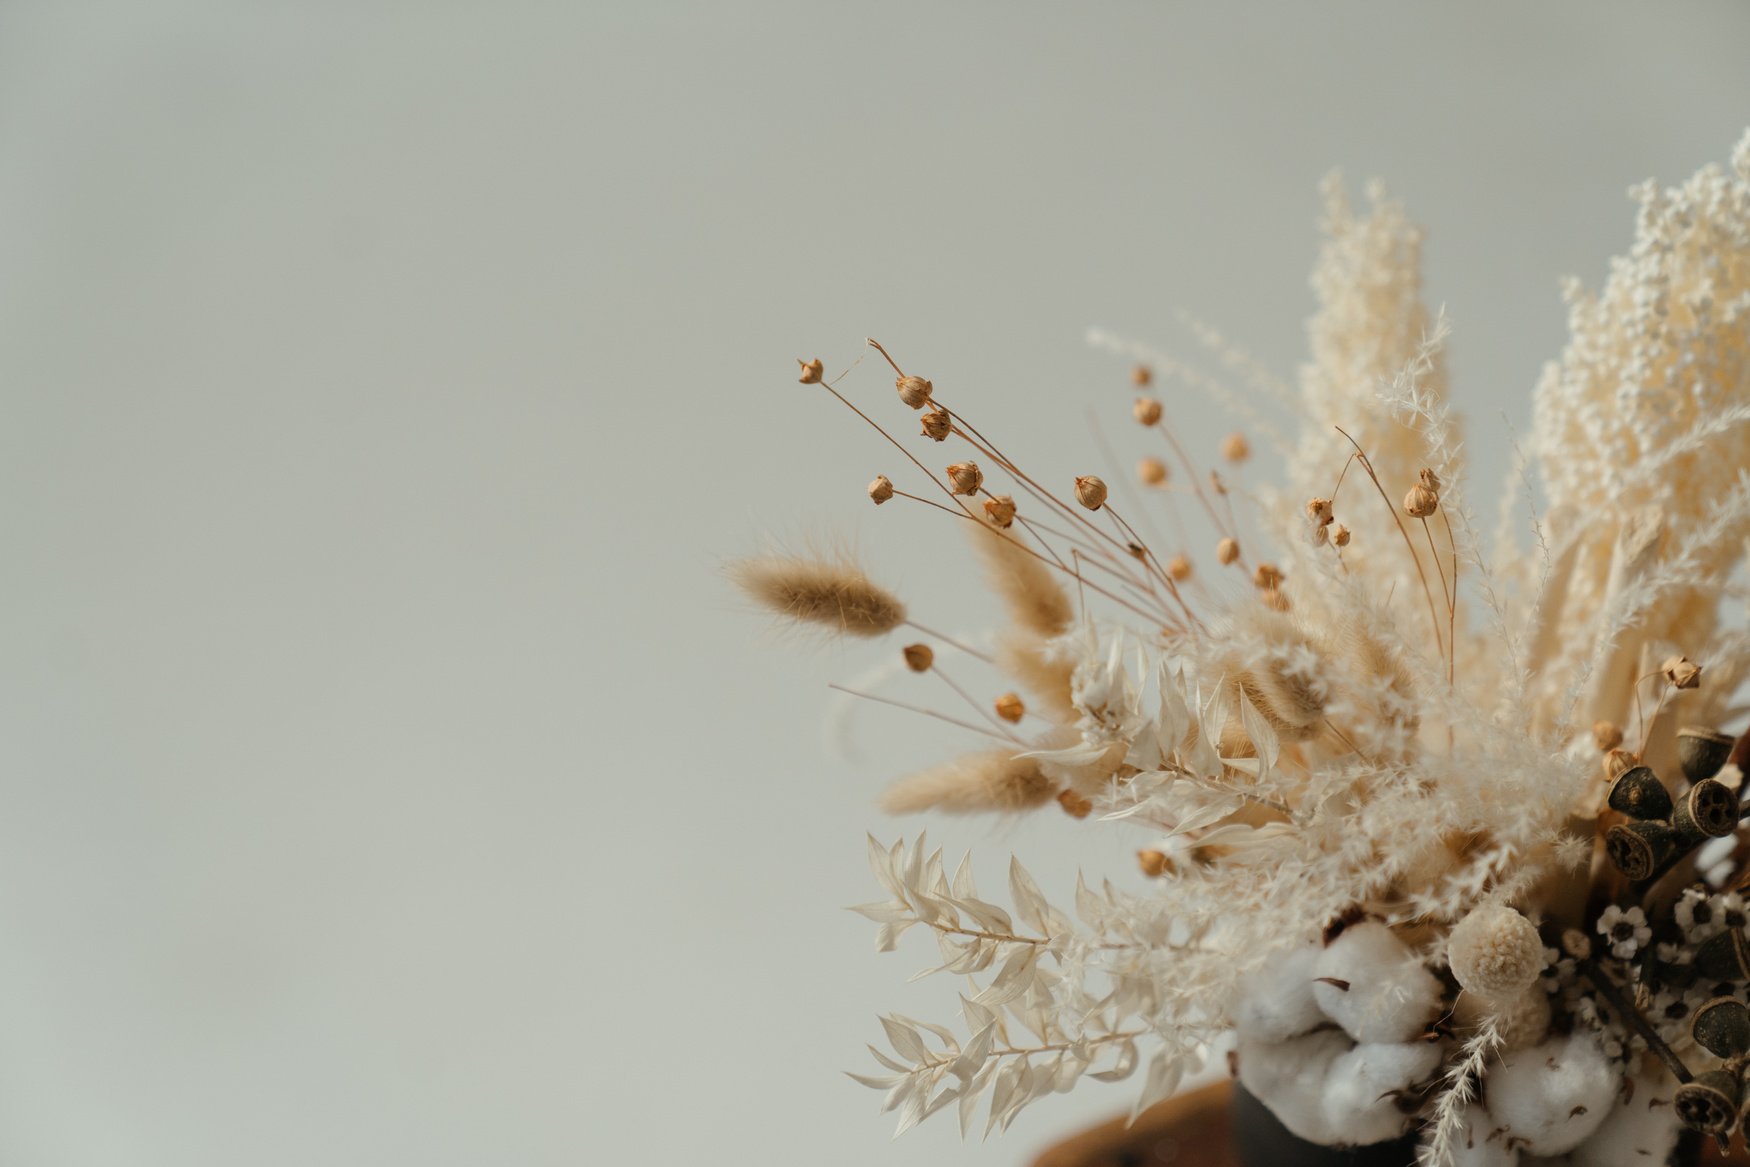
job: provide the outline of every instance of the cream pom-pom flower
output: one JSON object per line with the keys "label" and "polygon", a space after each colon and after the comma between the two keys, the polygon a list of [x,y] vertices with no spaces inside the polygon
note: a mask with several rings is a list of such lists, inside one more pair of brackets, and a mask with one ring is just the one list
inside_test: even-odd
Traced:
{"label": "cream pom-pom flower", "polygon": [[1464,989],[1489,1000],[1508,1000],[1534,984],[1544,967],[1544,948],[1536,928],[1524,915],[1503,903],[1484,903],[1468,913],[1450,933],[1447,956],[1453,974]]}

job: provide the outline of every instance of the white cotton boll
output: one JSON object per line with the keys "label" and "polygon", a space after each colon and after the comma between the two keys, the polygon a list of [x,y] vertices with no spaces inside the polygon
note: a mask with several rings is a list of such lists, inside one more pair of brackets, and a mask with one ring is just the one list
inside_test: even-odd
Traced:
{"label": "white cotton boll", "polygon": [[1465,1109],[1460,1129],[1452,1143],[1452,1153],[1446,1167],[1528,1167],[1529,1160],[1523,1160],[1518,1149],[1508,1146],[1506,1136],[1498,1131],[1499,1125],[1482,1105],[1474,1103]]}
{"label": "white cotton boll", "polygon": [[1242,1038],[1257,1041],[1283,1041],[1313,1029],[1326,1021],[1314,996],[1315,965],[1321,951],[1318,945],[1310,944],[1272,957],[1243,978],[1240,988],[1240,1001],[1234,1013],[1234,1022]]}
{"label": "white cotton boll", "polygon": [[1359,1042],[1383,1043],[1409,1041],[1422,1034],[1441,1009],[1441,984],[1384,923],[1366,922],[1348,927],[1321,952],[1315,966],[1314,996],[1322,1011]]}
{"label": "white cotton boll", "polygon": [[1627,1102],[1613,1106],[1605,1120],[1595,1132],[1574,1148],[1569,1158],[1572,1167],[1644,1167],[1665,1162],[1681,1133],[1673,1102],[1676,1083],[1661,1069],[1644,1073],[1634,1080],[1632,1096]]}
{"label": "white cotton boll", "polygon": [[1323,1104],[1326,1083],[1332,1064],[1352,1047],[1349,1041],[1340,1031],[1325,1029],[1281,1042],[1242,1041],[1237,1052],[1240,1084],[1258,1098],[1290,1132],[1301,1138],[1320,1145],[1331,1145],[1339,1138],[1326,1119]]}
{"label": "white cotton boll", "polygon": [[1533,1154],[1552,1155],[1566,1153],[1596,1131],[1610,1113],[1621,1078],[1590,1033],[1577,1033],[1552,1039],[1530,1049],[1506,1055],[1485,1077],[1489,1113]]}
{"label": "white cotton boll", "polygon": [[1403,1135],[1412,1117],[1396,1105],[1399,1093],[1434,1074],[1443,1053],[1436,1043],[1417,1041],[1408,1043],[1360,1044],[1337,1058],[1332,1065],[1325,1085],[1324,1112],[1326,1121],[1341,1143],[1359,1146],[1385,1141]]}

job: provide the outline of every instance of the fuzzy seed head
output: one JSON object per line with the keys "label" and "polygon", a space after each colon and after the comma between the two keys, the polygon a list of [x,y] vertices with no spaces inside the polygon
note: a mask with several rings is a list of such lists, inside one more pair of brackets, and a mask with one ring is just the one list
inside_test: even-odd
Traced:
{"label": "fuzzy seed head", "polygon": [[1235,538],[1227,537],[1218,542],[1217,553],[1218,562],[1224,566],[1233,564],[1240,557],[1240,546]]}
{"label": "fuzzy seed head", "polygon": [[952,431],[952,418],[947,412],[938,408],[932,408],[921,415],[921,434],[939,442],[945,440]]}
{"label": "fuzzy seed head", "polygon": [[1254,572],[1254,585],[1262,590],[1273,590],[1279,588],[1285,577],[1278,567],[1269,563],[1259,563]]}
{"label": "fuzzy seed head", "polygon": [[1165,566],[1169,578],[1175,582],[1184,582],[1192,576],[1193,566],[1189,558],[1183,554],[1176,554],[1169,560]]}
{"label": "fuzzy seed head", "polygon": [[1307,501],[1305,508],[1309,520],[1317,527],[1321,529],[1333,522],[1332,502],[1329,498],[1315,497]]}
{"label": "fuzzy seed head", "polygon": [[1243,433],[1235,432],[1226,436],[1221,443],[1220,450],[1222,457],[1229,462],[1238,463],[1245,461],[1249,457],[1251,452],[1249,442]]}
{"label": "fuzzy seed head", "polygon": [[1012,497],[1007,495],[999,495],[986,499],[983,505],[986,516],[993,526],[1007,530],[1012,524],[1016,515],[1016,506]]}
{"label": "fuzzy seed head", "polygon": [[946,467],[946,475],[953,494],[970,496],[976,494],[983,485],[983,473],[974,462],[959,462]]}
{"label": "fuzzy seed head", "polygon": [[934,658],[933,650],[926,644],[920,643],[904,646],[902,653],[906,664],[912,671],[920,673],[928,671],[932,667]]}
{"label": "fuzzy seed head", "polygon": [[1107,486],[1097,475],[1077,476],[1075,483],[1075,492],[1078,502],[1088,510],[1097,511],[1104,505],[1107,497]]}
{"label": "fuzzy seed head", "polygon": [[994,710],[1001,719],[1011,723],[1018,723],[1025,714],[1025,706],[1019,694],[1010,691],[999,696],[994,703]]}
{"label": "fuzzy seed head", "polygon": [[1342,548],[1349,544],[1351,537],[1351,532],[1345,525],[1338,523],[1330,528],[1329,535],[1330,541],[1335,547]]}
{"label": "fuzzy seed head", "polygon": [[1671,685],[1680,690],[1695,689],[1699,686],[1702,669],[1686,657],[1679,655],[1667,659],[1661,667],[1661,672]]}
{"label": "fuzzy seed head", "polygon": [[1144,426],[1152,426],[1158,423],[1162,417],[1163,409],[1161,402],[1154,398],[1146,396],[1138,396],[1132,410],[1138,423]]}
{"label": "fuzzy seed head", "polygon": [[878,637],[901,625],[907,616],[905,606],[894,594],[870,581],[860,568],[848,560],[775,555],[736,562],[730,569],[732,579],[750,599],[771,611],[802,624],[815,625],[840,634],[863,637]]}
{"label": "fuzzy seed head", "polygon": [[1157,878],[1170,873],[1173,869],[1172,860],[1163,852],[1156,849],[1144,849],[1137,852],[1138,864],[1143,874],[1151,878]]}
{"label": "fuzzy seed head", "polygon": [[925,379],[913,376],[902,376],[896,379],[896,389],[902,402],[913,409],[921,409],[930,401],[933,390],[933,384]]}
{"label": "fuzzy seed head", "polygon": [[1169,477],[1167,465],[1159,459],[1151,456],[1145,456],[1138,461],[1137,468],[1137,474],[1140,481],[1146,485],[1159,487],[1164,485]]}
{"label": "fuzzy seed head", "polygon": [[1138,387],[1145,387],[1152,383],[1153,376],[1152,371],[1148,365],[1138,364],[1131,370],[1131,379],[1133,384]]}
{"label": "fuzzy seed head", "polygon": [[1071,789],[1063,789],[1057,796],[1057,800],[1062,809],[1073,818],[1082,819],[1086,818],[1092,811],[1092,804],[1090,800]]}
{"label": "fuzzy seed head", "polygon": [[1412,518],[1425,518],[1436,513],[1439,501],[1437,492],[1420,483],[1407,492],[1403,501],[1403,511]]}
{"label": "fuzzy seed head", "polygon": [[1594,723],[1592,730],[1595,743],[1601,752],[1608,753],[1618,748],[1624,740],[1622,729],[1610,720],[1599,720]]}
{"label": "fuzzy seed head", "polygon": [[886,475],[878,475],[871,482],[867,489],[868,496],[876,505],[880,505],[888,501],[893,497],[895,492],[891,481]]}
{"label": "fuzzy seed head", "polygon": [[1543,944],[1534,925],[1524,915],[1502,903],[1486,903],[1470,911],[1453,929],[1448,940],[1448,959],[1454,976],[1464,989],[1490,1001],[1506,1001],[1535,984],[1544,967]]}
{"label": "fuzzy seed head", "polygon": [[824,371],[822,361],[818,359],[803,361],[797,358],[800,369],[799,382],[803,384],[813,384],[818,383],[822,380]]}

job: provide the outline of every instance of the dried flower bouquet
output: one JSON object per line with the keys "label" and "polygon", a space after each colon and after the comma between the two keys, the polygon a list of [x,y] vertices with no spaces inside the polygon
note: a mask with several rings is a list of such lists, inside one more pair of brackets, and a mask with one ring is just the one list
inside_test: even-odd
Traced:
{"label": "dried flower bouquet", "polygon": [[[867,494],[963,526],[1008,622],[991,640],[962,645],[913,621],[908,606],[849,560],[776,555],[737,564],[738,583],[765,608],[848,637],[904,635],[903,663],[947,702],[924,710],[981,739],[981,748],[893,784],[887,810],[1014,813],[1051,808],[1104,825],[1151,882],[1145,894],[1082,881],[1061,909],[1013,862],[1005,910],[919,838],[869,848],[884,898],[856,909],[877,924],[883,951],[913,928],[934,937],[946,972],[973,978],[956,1027],[883,1017],[888,1046],[871,1077],[904,1128],[945,1109],[988,1133],[1046,1094],[1140,1074],[1137,1110],[1166,1096],[1214,1051],[1292,1133],[1315,1144],[1364,1145],[1415,1135],[1424,1164],[1646,1164],[1694,1154],[1696,1132],[1724,1145],[1743,1122],[1750,1053],[1750,844],[1744,836],[1745,708],[1733,704],[1750,663],[1743,576],[1750,517],[1750,134],[1725,170],[1709,166],[1677,188],[1640,187],[1634,243],[1596,294],[1569,286],[1571,340],[1536,388],[1534,432],[1489,541],[1471,504],[1442,355],[1448,330],[1420,301],[1420,233],[1379,190],[1359,209],[1331,182],[1309,358],[1294,392],[1204,328],[1197,331],[1248,391],[1237,395],[1194,367],[1154,356],[1135,368],[1134,420],[1159,447],[1136,470],[1184,539],[1170,548],[1144,538],[1097,475],[1049,485],[883,347],[899,399],[859,404],[813,359],[799,380],[877,430],[892,461]],[[1225,471],[1196,466],[1151,384],[1171,377],[1240,409],[1284,481],[1250,481],[1245,436],[1221,444]],[[950,652],[1001,670],[1015,690],[977,697],[937,661]],[[909,443],[884,419],[895,411],[922,421]],[[1095,343],[1135,358],[1140,351],[1099,333]]]}

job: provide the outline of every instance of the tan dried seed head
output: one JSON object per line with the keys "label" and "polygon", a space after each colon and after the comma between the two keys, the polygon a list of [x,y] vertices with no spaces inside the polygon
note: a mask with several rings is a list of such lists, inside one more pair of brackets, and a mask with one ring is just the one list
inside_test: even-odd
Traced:
{"label": "tan dried seed head", "polygon": [[921,434],[939,442],[945,440],[952,431],[952,419],[950,414],[938,408],[932,408],[921,415]]}
{"label": "tan dried seed head", "polygon": [[1592,728],[1594,740],[1601,752],[1608,752],[1614,750],[1621,745],[1624,739],[1623,730],[1613,722],[1608,720],[1600,720],[1595,722]]}
{"label": "tan dried seed head", "polygon": [[1291,610],[1292,606],[1287,596],[1275,587],[1261,591],[1261,597],[1266,605],[1275,611],[1285,613]]}
{"label": "tan dried seed head", "polygon": [[1661,667],[1661,671],[1669,683],[1679,690],[1693,689],[1699,687],[1702,668],[1685,656],[1679,655],[1667,659]]}
{"label": "tan dried seed head", "polygon": [[1016,507],[1012,496],[1000,495],[986,499],[983,505],[986,516],[993,525],[1005,529],[1011,526],[1016,516]]}
{"label": "tan dried seed head", "polygon": [[1154,398],[1140,395],[1136,399],[1133,409],[1133,413],[1138,423],[1145,426],[1152,426],[1158,423],[1162,417],[1163,409],[1161,402]]}
{"label": "tan dried seed head", "polygon": [[867,488],[868,496],[876,505],[880,505],[891,499],[896,494],[891,480],[886,475],[877,475]]}
{"label": "tan dried seed head", "polygon": [[1235,538],[1227,537],[1218,542],[1217,557],[1219,563],[1225,566],[1234,563],[1240,556],[1240,546]]}
{"label": "tan dried seed head", "polygon": [[1138,461],[1137,468],[1138,479],[1148,486],[1160,486],[1166,483],[1169,477],[1167,465],[1159,459],[1151,456],[1145,456]]}
{"label": "tan dried seed head", "polygon": [[1167,575],[1175,582],[1183,582],[1191,577],[1193,570],[1193,566],[1189,558],[1182,554],[1176,554],[1167,562],[1166,567]]}
{"label": "tan dried seed head", "polygon": [[1333,523],[1332,501],[1327,498],[1315,497],[1308,500],[1305,507],[1308,517],[1315,525],[1322,527]]}
{"label": "tan dried seed head", "polygon": [[1131,370],[1131,380],[1136,387],[1144,387],[1149,385],[1153,380],[1152,370],[1146,365],[1138,364]]}
{"label": "tan dried seed head", "polygon": [[902,651],[905,662],[912,671],[920,673],[928,671],[932,667],[934,658],[933,650],[927,645],[922,643],[916,643],[904,647]]}
{"label": "tan dried seed head", "polygon": [[945,471],[953,493],[960,495],[975,495],[983,484],[983,473],[974,462],[962,462],[950,465]]}
{"label": "tan dried seed head", "polygon": [[799,382],[803,384],[815,384],[822,380],[824,371],[822,361],[818,359],[803,361],[797,358],[800,369]]}
{"label": "tan dried seed head", "polygon": [[1414,518],[1425,518],[1435,513],[1438,508],[1438,495],[1436,491],[1422,484],[1418,484],[1410,489],[1406,494],[1403,501],[1403,508],[1406,514]]}
{"label": "tan dried seed head", "polygon": [[1078,502],[1088,510],[1099,510],[1104,504],[1107,497],[1107,486],[1097,475],[1077,476],[1075,483],[1075,492]]}
{"label": "tan dried seed head", "polygon": [[1057,796],[1057,800],[1064,811],[1072,817],[1079,819],[1085,818],[1092,812],[1092,804],[1090,800],[1070,789],[1064,789]]}
{"label": "tan dried seed head", "polygon": [[1157,878],[1170,873],[1173,869],[1172,860],[1163,852],[1156,849],[1144,849],[1137,852],[1138,863],[1143,874],[1151,878]]}
{"label": "tan dried seed head", "polygon": [[1275,565],[1268,563],[1260,563],[1254,570],[1254,583],[1258,588],[1269,590],[1278,588],[1285,578],[1282,572]]}
{"label": "tan dried seed head", "polygon": [[903,403],[914,409],[921,409],[930,401],[933,390],[933,384],[925,379],[913,376],[901,376],[895,381],[898,394]]}
{"label": "tan dried seed head", "polygon": [[1246,460],[1251,454],[1249,442],[1243,433],[1235,432],[1225,437],[1221,444],[1220,451],[1223,458],[1230,462],[1238,463]]}
{"label": "tan dried seed head", "polygon": [[1351,531],[1344,525],[1339,523],[1332,526],[1329,533],[1330,540],[1333,545],[1340,548],[1348,545],[1351,537]]}
{"label": "tan dried seed head", "polygon": [[1639,759],[1628,751],[1616,747],[1606,751],[1602,759],[1603,770],[1607,781],[1613,782],[1625,772],[1639,764]]}
{"label": "tan dried seed head", "polygon": [[1025,714],[1025,706],[1019,695],[1013,692],[1007,692],[998,697],[994,703],[994,709],[997,715],[1004,720],[1013,723],[1019,722]]}

